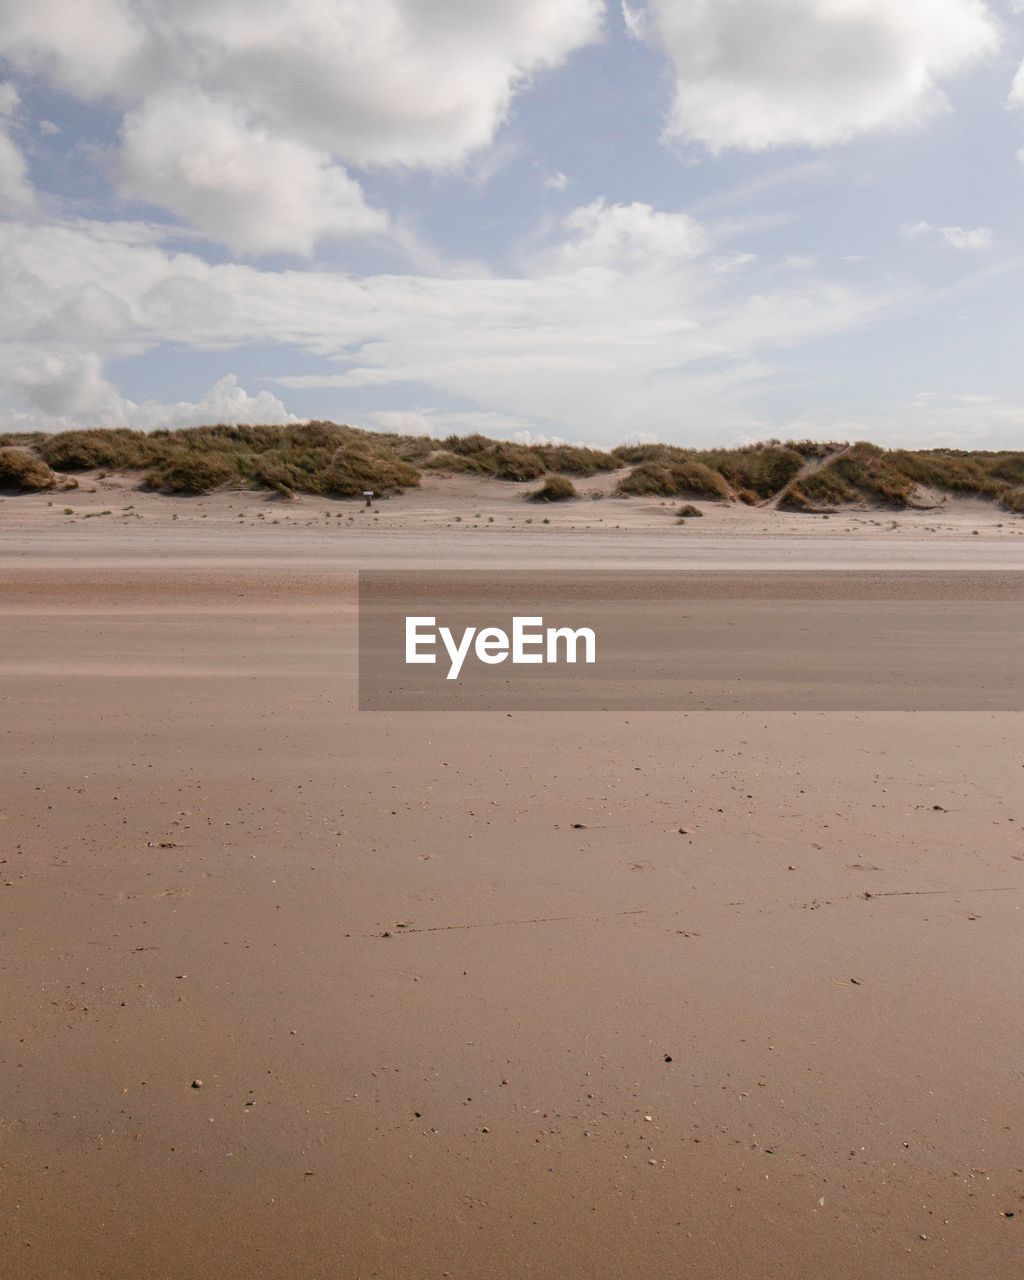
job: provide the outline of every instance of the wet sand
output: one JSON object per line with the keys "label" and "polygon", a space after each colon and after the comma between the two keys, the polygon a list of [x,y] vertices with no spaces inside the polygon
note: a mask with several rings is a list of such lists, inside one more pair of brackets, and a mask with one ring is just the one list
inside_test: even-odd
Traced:
{"label": "wet sand", "polygon": [[1023,522],[836,534],[782,525],[769,538],[727,529],[656,529],[495,532],[408,526],[353,532],[252,527],[164,514],[155,530],[95,518],[68,530],[38,501],[0,509],[0,752],[0,1124],[0,1273],[15,1280],[278,1280],[674,1276],[708,1279],[1017,1276],[1024,1223],[1021,1094],[1024,1041],[1019,992],[1024,875],[1024,735],[1020,713],[357,713],[353,570],[390,565],[786,566],[1024,568]]}

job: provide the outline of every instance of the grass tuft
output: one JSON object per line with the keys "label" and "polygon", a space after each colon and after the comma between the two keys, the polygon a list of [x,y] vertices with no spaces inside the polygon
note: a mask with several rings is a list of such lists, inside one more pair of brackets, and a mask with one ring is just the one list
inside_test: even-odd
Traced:
{"label": "grass tuft", "polygon": [[16,493],[41,492],[54,487],[57,479],[52,470],[46,463],[23,447],[0,447],[0,490]]}
{"label": "grass tuft", "polygon": [[637,495],[674,496],[691,495],[719,501],[728,499],[730,495],[728,483],[720,473],[711,469],[703,463],[687,459],[644,462],[617,483],[617,492],[628,496]]}
{"label": "grass tuft", "polygon": [[570,500],[578,496],[577,491],[571,480],[564,476],[556,474],[551,474],[545,477],[543,485],[538,489],[531,492],[528,496],[531,501],[538,502],[554,502]]}

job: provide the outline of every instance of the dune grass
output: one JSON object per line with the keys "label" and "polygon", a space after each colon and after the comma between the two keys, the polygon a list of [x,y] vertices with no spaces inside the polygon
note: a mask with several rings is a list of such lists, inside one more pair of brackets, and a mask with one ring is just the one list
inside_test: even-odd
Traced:
{"label": "dune grass", "polygon": [[723,500],[733,497],[752,503],[769,498],[783,489],[802,467],[806,459],[802,453],[791,447],[770,442],[730,449],[694,450],[659,444],[649,444],[620,447],[613,452],[621,462],[634,465],[634,472],[620,482],[617,490],[625,495],[643,493],[676,496],[687,492],[715,500]]}
{"label": "dune grass", "polygon": [[54,487],[57,479],[51,468],[43,461],[25,448],[5,446],[0,448],[0,491],[23,493],[44,491]]}
{"label": "dune grass", "polygon": [[942,495],[955,494],[998,500],[1011,511],[1019,501],[1019,487],[1024,484],[1024,453],[941,450],[886,450],[867,442],[858,442],[811,474],[798,479],[783,491],[782,505],[795,509],[829,508],[854,503],[902,508],[924,498],[923,490]]}
{"label": "dune grass", "polygon": [[786,509],[812,511],[833,509],[843,505],[857,502],[860,498],[860,492],[831,469],[822,469],[809,475],[790,485],[784,493],[780,504]]}
{"label": "dune grass", "polygon": [[557,502],[570,500],[576,498],[578,494],[574,484],[565,476],[557,474],[549,474],[544,478],[544,482],[540,488],[531,492],[528,496],[531,501],[540,502]]}
{"label": "dune grass", "polygon": [[690,457],[676,458],[666,455],[662,459],[642,462],[618,482],[617,492],[625,496],[646,495],[671,497],[689,495],[714,500],[727,500],[730,496],[729,484],[721,473]]}
{"label": "dune grass", "polygon": [[693,449],[658,443],[621,446],[608,452],[588,447],[493,440],[479,434],[439,438],[367,431],[324,420],[292,425],[212,426],[148,432],[95,428],[48,433],[0,434],[0,487],[7,492],[28,492],[71,483],[67,477],[81,471],[137,474],[141,485],[169,494],[203,494],[222,487],[263,487],[286,497],[304,493],[338,497],[400,493],[419,484],[424,473],[461,474],[511,482],[541,481],[541,501],[570,498],[571,478],[623,470],[615,491],[621,497],[647,496],[755,503],[774,501],[788,510],[829,510],[851,505],[899,508],[953,493],[989,499],[1011,512],[1024,512],[1024,451],[887,450],[866,442],[771,441],[733,448]]}
{"label": "dune grass", "polygon": [[97,429],[65,431],[41,438],[38,448],[41,458],[53,469],[64,472],[72,472],[99,469],[111,471],[129,471],[143,468],[160,455],[160,448],[155,435],[147,437],[146,433],[124,429]]}

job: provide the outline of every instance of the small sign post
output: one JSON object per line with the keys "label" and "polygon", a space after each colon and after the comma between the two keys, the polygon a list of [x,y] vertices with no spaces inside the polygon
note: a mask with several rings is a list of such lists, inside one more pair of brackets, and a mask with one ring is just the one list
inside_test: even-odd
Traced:
{"label": "small sign post", "polygon": [[372,502],[374,495],[374,490],[363,490],[363,495],[366,500],[366,507],[369,508],[372,506]]}

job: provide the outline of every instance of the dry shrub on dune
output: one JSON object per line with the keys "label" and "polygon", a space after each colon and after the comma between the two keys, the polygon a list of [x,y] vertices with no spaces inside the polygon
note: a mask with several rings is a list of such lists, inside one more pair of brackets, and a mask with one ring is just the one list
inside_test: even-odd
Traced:
{"label": "dry shrub on dune", "polygon": [[225,484],[233,478],[238,478],[237,474],[221,456],[183,451],[177,455],[166,459],[148,473],[145,482],[147,487],[167,494],[196,495],[207,493]]}
{"label": "dry shrub on dune", "polygon": [[780,504],[784,509],[812,511],[822,509],[830,509],[858,501],[861,496],[858,490],[831,469],[822,469],[799,480],[790,486],[784,494]]}
{"label": "dry shrub on dune", "polygon": [[44,461],[55,470],[69,472],[99,469],[111,471],[127,471],[143,469],[157,458],[161,451],[156,439],[142,432],[123,429],[85,429],[60,432],[43,438],[38,449]]}
{"label": "dry shrub on dune", "polygon": [[692,450],[660,444],[649,444],[620,447],[613,452],[621,462],[634,465],[634,471],[620,482],[618,489],[622,494],[655,494],[661,496],[676,496],[686,493],[721,501],[734,496],[752,505],[769,498],[782,491],[804,465],[805,457],[795,449],[774,442],[727,449]]}
{"label": "dry shrub on dune", "polygon": [[722,475],[700,462],[668,460],[663,462],[649,462],[641,464],[618,482],[617,492],[629,496],[634,495],[673,496],[692,495],[718,501],[727,500],[730,496],[729,485]]}
{"label": "dry shrub on dune", "polygon": [[419,485],[421,476],[415,468],[396,457],[357,448],[343,447],[337,450],[320,478],[323,493],[343,497],[357,496],[370,489],[378,494],[396,492]]}
{"label": "dry shrub on dune", "polygon": [[616,470],[621,466],[619,460],[610,453],[582,446],[562,445],[533,445],[529,447],[541,460],[550,471],[585,477]]}
{"label": "dry shrub on dune", "polygon": [[421,470],[452,474],[468,474],[485,475],[490,473],[482,460],[475,456],[458,454],[446,449],[440,449],[432,452],[417,464]]}
{"label": "dry shrub on dune", "polygon": [[288,427],[250,426],[195,428],[156,437],[159,459],[146,476],[148,486],[169,493],[204,493],[228,484],[258,484],[286,496],[299,492],[330,496],[355,497],[370,489],[377,493],[397,492],[420,483],[419,471],[369,434],[347,427],[321,422],[314,422]]}
{"label": "dry shrub on dune", "polygon": [[56,478],[50,467],[43,461],[25,449],[18,447],[0,447],[0,490],[18,493],[37,492],[52,488],[56,482]]}
{"label": "dry shrub on dune", "polygon": [[766,444],[723,450],[705,450],[697,453],[694,459],[723,476],[741,498],[756,501],[769,498],[781,491],[796,475],[805,463],[804,457],[797,451],[780,445]]}
{"label": "dry shrub on dune", "polygon": [[571,480],[564,476],[556,474],[552,474],[545,477],[543,485],[529,494],[530,500],[536,502],[556,502],[570,500],[578,496],[577,491]]}
{"label": "dry shrub on dune", "polygon": [[1007,510],[1019,514],[1024,514],[1024,490],[1007,490],[1001,495],[1000,504]]}

